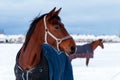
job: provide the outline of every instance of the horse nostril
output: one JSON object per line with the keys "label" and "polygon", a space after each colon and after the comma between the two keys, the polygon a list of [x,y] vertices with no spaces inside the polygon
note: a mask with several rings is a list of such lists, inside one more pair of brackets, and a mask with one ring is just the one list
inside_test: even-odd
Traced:
{"label": "horse nostril", "polygon": [[76,53],[75,52],[75,47],[73,46],[71,46],[71,50],[70,54]]}

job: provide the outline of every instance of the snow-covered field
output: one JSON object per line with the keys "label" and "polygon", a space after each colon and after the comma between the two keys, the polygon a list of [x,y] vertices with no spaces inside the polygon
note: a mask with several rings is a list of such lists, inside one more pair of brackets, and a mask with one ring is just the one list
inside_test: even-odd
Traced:
{"label": "snow-covered field", "polygon": [[[96,49],[94,53],[95,53],[94,58],[95,59],[91,59],[88,67],[85,66],[85,59],[80,59],[82,58],[76,59],[75,58],[72,62],[74,75],[74,80],[120,80],[120,43],[104,43],[105,47],[106,48],[102,49],[99,47]],[[15,58],[18,51],[22,45],[23,44],[0,44],[0,80],[15,80],[14,71]]]}

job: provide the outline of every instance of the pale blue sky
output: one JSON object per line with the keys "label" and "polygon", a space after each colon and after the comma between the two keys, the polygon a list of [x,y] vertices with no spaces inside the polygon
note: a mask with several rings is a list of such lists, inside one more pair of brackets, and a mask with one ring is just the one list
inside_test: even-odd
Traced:
{"label": "pale blue sky", "polygon": [[60,15],[61,18],[63,23],[64,23],[66,28],[69,32],[69,33],[76,34],[91,34],[98,35],[105,34],[109,35],[113,34],[120,35],[120,0],[0,0],[0,28],[2,31],[3,29],[5,34],[25,34],[27,31],[32,20],[40,13],[41,15],[48,12],[55,7],[57,7],[58,10],[61,6],[62,8]]}

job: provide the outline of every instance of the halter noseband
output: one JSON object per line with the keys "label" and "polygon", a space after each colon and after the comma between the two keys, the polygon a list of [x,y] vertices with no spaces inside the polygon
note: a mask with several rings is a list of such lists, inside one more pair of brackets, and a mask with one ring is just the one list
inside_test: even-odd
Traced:
{"label": "halter noseband", "polygon": [[56,39],[57,50],[60,51],[59,46],[59,44],[63,41],[67,39],[72,38],[71,36],[67,36],[62,38],[63,39],[60,39],[55,36],[48,30],[46,22],[46,17],[47,15],[44,16],[44,21],[45,33],[45,43],[47,43],[47,34],[49,34],[55,41]]}

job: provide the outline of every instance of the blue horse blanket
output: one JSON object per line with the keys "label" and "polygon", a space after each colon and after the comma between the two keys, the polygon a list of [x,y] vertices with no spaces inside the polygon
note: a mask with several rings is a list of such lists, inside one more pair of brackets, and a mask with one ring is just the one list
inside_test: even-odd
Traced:
{"label": "blue horse blanket", "polygon": [[51,46],[47,44],[43,44],[42,47],[42,56],[43,56],[40,62],[36,67],[29,70],[25,70],[20,67],[18,63],[18,59],[20,54],[20,50],[18,53],[16,58],[16,62],[14,70],[16,78],[16,80],[74,80],[73,77],[73,73],[71,63],[69,59],[64,52],[59,52],[55,49],[51,47]]}
{"label": "blue horse blanket", "polygon": [[72,59],[80,57],[78,58],[93,58],[93,51],[91,45],[92,44],[84,44],[86,45],[81,45],[83,46],[79,45],[78,44],[77,49],[76,53],[75,53],[69,56],[71,57],[69,57],[72,61]]}
{"label": "blue horse blanket", "polygon": [[78,46],[77,47],[77,52],[75,53],[79,54],[83,54],[81,53],[88,54],[92,54],[93,52],[92,48],[90,44],[84,44],[86,45]]}
{"label": "blue horse blanket", "polygon": [[71,63],[69,59],[64,52],[59,52],[55,49],[51,47],[51,46],[47,44],[43,44],[42,49],[43,47],[43,52],[45,57],[47,58],[49,66],[49,74],[50,80],[74,80],[73,77],[73,73]]}

